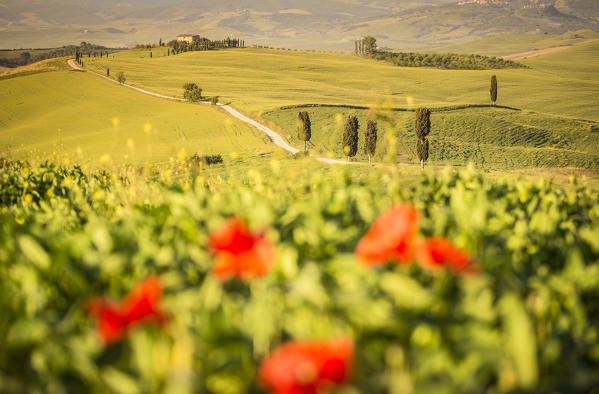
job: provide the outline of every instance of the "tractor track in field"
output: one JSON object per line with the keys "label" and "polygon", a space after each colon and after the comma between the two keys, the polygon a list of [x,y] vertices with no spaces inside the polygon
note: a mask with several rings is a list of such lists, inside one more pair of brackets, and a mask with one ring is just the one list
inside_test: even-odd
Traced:
{"label": "tractor track in field", "polygon": [[[241,121],[266,134],[273,143],[283,149],[293,154],[298,154],[300,150],[289,145],[280,134],[252,119],[244,115],[232,107],[226,104],[216,104],[221,108],[232,116]],[[127,84],[122,84],[111,78],[89,70],[86,70],[77,65],[74,59],[69,59],[67,62],[70,67],[75,70],[92,74],[110,82],[123,86],[144,94],[159,98],[180,102],[187,102],[184,99],[168,96],[156,93]],[[317,161],[328,164],[340,164],[344,165],[353,164],[365,164],[367,163],[350,162],[321,157],[314,157]],[[211,104],[204,101],[203,104]]]}

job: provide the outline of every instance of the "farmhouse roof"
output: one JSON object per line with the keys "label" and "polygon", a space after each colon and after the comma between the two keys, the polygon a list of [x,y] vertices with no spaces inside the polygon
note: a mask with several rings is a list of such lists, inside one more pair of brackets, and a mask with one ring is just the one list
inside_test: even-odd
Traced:
{"label": "farmhouse roof", "polygon": [[181,34],[177,37],[191,37],[198,36],[198,34]]}

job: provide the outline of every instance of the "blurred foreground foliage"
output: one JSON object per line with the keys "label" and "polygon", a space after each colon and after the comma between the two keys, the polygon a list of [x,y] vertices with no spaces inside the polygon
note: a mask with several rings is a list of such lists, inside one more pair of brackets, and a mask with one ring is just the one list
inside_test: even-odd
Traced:
{"label": "blurred foreground foliage", "polygon": [[[255,377],[260,362],[274,347],[288,340],[349,336],[355,341],[357,357],[354,378],[342,393],[479,392],[587,392],[599,384],[599,194],[582,186],[562,188],[547,181],[492,181],[471,170],[423,176],[411,184],[402,183],[397,173],[373,170],[356,177],[349,168],[330,169],[326,177],[310,168],[272,166],[268,173],[251,170],[242,176],[227,171],[208,174],[173,166],[160,170],[130,168],[90,172],[81,169],[3,161],[0,168],[0,392],[227,393],[261,392]],[[445,236],[472,254],[482,270],[476,277],[461,277],[393,264],[373,271],[358,264],[353,255],[355,245],[380,213],[399,201],[412,203],[422,212],[421,230],[424,235]],[[165,331],[143,327],[115,346],[105,347],[98,337],[94,322],[85,315],[86,301],[99,294],[119,298],[147,276],[158,275],[165,286],[164,305],[173,318]],[[211,273],[212,259],[205,246],[210,233],[233,214],[242,217],[256,230],[263,230],[278,249],[276,270],[265,278],[247,283],[218,281]]]}

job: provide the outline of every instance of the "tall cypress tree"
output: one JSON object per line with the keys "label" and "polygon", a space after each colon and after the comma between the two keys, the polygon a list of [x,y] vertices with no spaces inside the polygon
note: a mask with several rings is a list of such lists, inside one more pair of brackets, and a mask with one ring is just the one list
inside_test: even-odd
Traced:
{"label": "tall cypress tree", "polygon": [[429,152],[429,145],[427,137],[430,132],[431,125],[430,120],[430,115],[431,111],[427,108],[418,108],[416,112],[415,128],[415,132],[417,137],[417,152],[419,160],[421,165],[421,169],[424,169],[424,163],[428,160]]}
{"label": "tall cypress tree", "polygon": [[375,153],[376,149],[377,137],[378,131],[377,122],[373,120],[368,120],[367,125],[366,134],[365,132],[364,153],[369,157],[369,163],[371,163],[371,158]]}
{"label": "tall cypress tree", "polygon": [[110,68],[107,68],[107,71],[106,76],[109,77],[110,77]]}
{"label": "tall cypress tree", "polygon": [[495,75],[494,74],[491,78],[490,94],[493,105],[494,106],[496,105],[498,89],[497,84],[497,79]]}
{"label": "tall cypress tree", "polygon": [[311,123],[310,118],[308,112],[304,111],[303,112],[299,112],[298,117],[298,138],[304,142],[304,153],[308,152],[307,151],[307,143],[311,138]]}
{"label": "tall cypress tree", "polygon": [[358,148],[358,140],[359,138],[358,133],[359,125],[357,117],[354,115],[350,115],[347,119],[344,126],[343,143],[343,150],[349,161],[351,157],[353,157],[357,154]]}

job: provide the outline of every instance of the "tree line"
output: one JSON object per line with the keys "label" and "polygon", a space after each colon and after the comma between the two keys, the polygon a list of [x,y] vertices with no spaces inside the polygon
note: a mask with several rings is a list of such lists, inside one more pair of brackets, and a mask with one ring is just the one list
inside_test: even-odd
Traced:
{"label": "tree line", "polygon": [[[357,154],[358,150],[359,132],[359,122],[356,115],[349,115],[345,122],[342,142],[344,154],[348,157],[348,161]],[[297,129],[298,139],[304,142],[304,154],[307,154],[307,142],[311,140],[312,135],[311,120],[307,111],[300,111],[298,114],[298,122]],[[364,153],[368,156],[370,164],[372,157],[376,151],[376,147],[378,131],[378,126],[376,120],[368,120],[365,136]]]}
{"label": "tree line", "polygon": [[371,36],[367,36],[360,40],[355,42],[355,49],[354,53],[358,55],[370,57],[380,61],[385,61],[401,67],[429,67],[445,69],[480,70],[495,69],[518,68],[525,68],[528,67],[518,62],[495,57],[471,54],[443,54],[382,51],[378,49],[375,38]]}
{"label": "tree line", "polygon": [[172,49],[172,54],[175,55],[179,53],[194,51],[204,51],[229,48],[245,48],[245,41],[238,38],[230,38],[228,37],[222,40],[212,40],[203,37],[198,40],[190,43],[173,40],[166,45]]}
{"label": "tree line", "polygon": [[0,51],[0,66],[12,68],[14,67],[23,66],[44,60],[62,57],[73,56],[77,55],[78,58],[84,55],[89,57],[93,56],[95,57],[101,54],[107,54],[116,50],[85,42],[81,42],[81,45],[70,45],[57,48],[24,50],[6,50]]}
{"label": "tree line", "polygon": [[[431,131],[431,109],[422,106],[415,111],[415,122],[414,129],[416,136],[416,154],[420,163],[421,169],[424,169],[425,163],[429,157],[429,151],[430,147],[428,137]],[[341,142],[344,154],[349,161],[358,153],[359,131],[360,126],[357,116],[350,114],[345,121],[344,126],[342,140]],[[378,135],[378,125],[376,120],[368,119],[364,136],[364,154],[368,156],[370,164],[376,151]],[[299,140],[304,141],[304,154],[307,154],[307,142],[312,138],[312,125],[308,111],[301,111],[298,113],[297,134]],[[490,89],[490,98],[494,107],[496,104],[498,93],[498,85],[497,78],[494,74],[491,78]]]}

